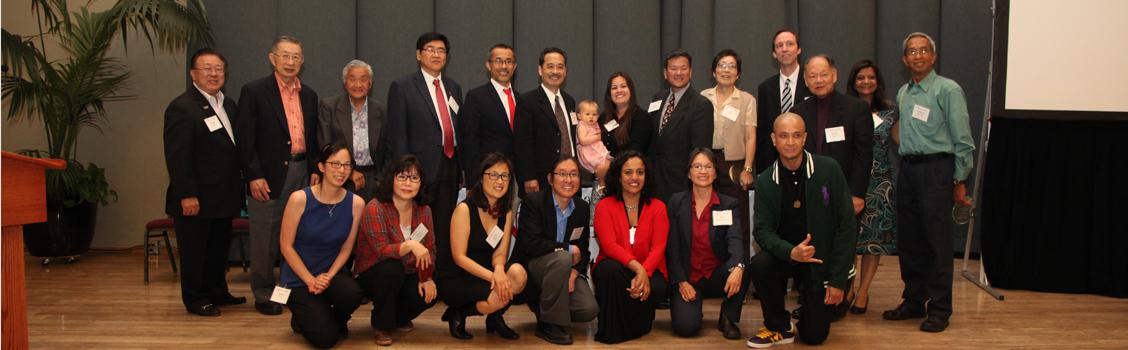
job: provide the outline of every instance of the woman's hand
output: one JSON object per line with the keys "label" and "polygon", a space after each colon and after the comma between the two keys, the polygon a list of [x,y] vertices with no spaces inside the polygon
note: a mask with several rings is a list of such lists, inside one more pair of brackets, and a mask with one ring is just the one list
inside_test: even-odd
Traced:
{"label": "woman's hand", "polygon": [[508,303],[512,298],[512,287],[508,276],[505,272],[503,267],[494,268],[493,279],[491,283],[491,287],[497,294],[501,298],[503,302]]}
{"label": "woman's hand", "polygon": [[436,286],[433,280],[427,280],[429,281],[420,282],[418,285],[418,291],[421,297],[423,297],[425,302],[429,304],[435,299],[437,295],[437,291]]}
{"label": "woman's hand", "polygon": [[686,303],[694,301],[697,298],[696,291],[690,283],[686,281],[678,282],[678,287],[681,297]]}
{"label": "woman's hand", "polygon": [[412,243],[411,252],[414,256],[416,260],[416,268],[421,271],[427,269],[432,263],[429,249],[428,249],[422,244],[417,241],[407,241]]}
{"label": "woman's hand", "polygon": [[741,171],[739,180],[740,184],[745,191],[754,183],[754,175],[749,172]]}
{"label": "woman's hand", "polygon": [[627,289],[631,297],[643,301],[647,299],[650,293],[649,277],[645,269],[642,269],[635,271],[635,277],[631,281],[631,288]]}
{"label": "woman's hand", "polygon": [[743,277],[743,273],[744,269],[740,267],[735,267],[729,274],[724,287],[724,292],[725,290],[727,296],[731,297],[740,291],[742,287]]}

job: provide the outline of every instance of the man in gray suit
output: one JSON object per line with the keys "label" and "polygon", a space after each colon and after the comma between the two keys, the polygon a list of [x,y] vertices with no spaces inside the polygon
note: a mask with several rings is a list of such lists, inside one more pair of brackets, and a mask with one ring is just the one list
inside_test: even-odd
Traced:
{"label": "man in gray suit", "polygon": [[359,195],[367,202],[373,198],[381,169],[384,164],[387,149],[383,132],[386,119],[384,107],[380,102],[370,99],[373,72],[370,65],[360,60],[352,60],[342,69],[342,78],[346,94],[322,99],[319,104],[319,139],[322,147],[334,142],[345,143],[353,156],[353,170],[350,183],[346,184],[347,188]]}

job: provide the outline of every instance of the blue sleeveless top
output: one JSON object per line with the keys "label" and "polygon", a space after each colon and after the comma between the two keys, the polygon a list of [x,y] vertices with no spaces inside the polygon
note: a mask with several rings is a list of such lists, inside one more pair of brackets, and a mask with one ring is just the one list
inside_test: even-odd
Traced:
{"label": "blue sleeveless top", "polygon": [[[298,225],[294,243],[294,247],[309,272],[314,276],[327,272],[339,254],[344,243],[347,238],[353,222],[352,204],[354,194],[346,189],[345,199],[332,205],[319,202],[311,192],[311,187],[306,187],[304,191],[307,199],[303,213]],[[293,271],[283,258],[281,265],[281,284],[288,288],[305,287],[304,283]]]}

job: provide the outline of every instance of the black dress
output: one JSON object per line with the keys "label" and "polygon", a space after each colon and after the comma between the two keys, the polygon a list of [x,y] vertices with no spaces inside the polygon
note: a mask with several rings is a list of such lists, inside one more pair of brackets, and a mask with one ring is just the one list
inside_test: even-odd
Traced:
{"label": "black dress", "polygon": [[635,106],[630,116],[631,120],[631,125],[628,134],[628,141],[621,144],[614,138],[613,131],[608,131],[603,121],[600,125],[601,131],[601,140],[609,151],[613,158],[629,150],[634,150],[646,155],[648,150],[651,132],[651,123],[647,114],[639,106]]}
{"label": "black dress", "polygon": [[[454,263],[449,246],[443,249],[447,250],[438,256],[435,275],[435,280],[439,298],[452,308],[463,307],[488,299],[490,292],[490,282],[471,274]],[[466,255],[478,264],[492,270],[492,258],[495,250],[486,240],[488,231],[483,226],[478,208],[467,200],[462,202],[470,208],[470,230],[467,245]],[[498,217],[497,227],[505,227],[505,212]]]}

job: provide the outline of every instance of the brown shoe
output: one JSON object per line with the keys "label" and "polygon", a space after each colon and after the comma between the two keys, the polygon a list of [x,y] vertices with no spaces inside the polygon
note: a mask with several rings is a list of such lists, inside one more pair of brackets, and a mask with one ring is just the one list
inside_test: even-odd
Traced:
{"label": "brown shoe", "polygon": [[400,332],[404,332],[404,333],[413,331],[414,330],[414,326],[412,321],[408,321],[408,322],[402,325],[400,325],[396,327],[396,331]]}
{"label": "brown shoe", "polygon": [[388,346],[392,345],[393,341],[391,337],[385,332],[380,330],[374,330],[374,343],[380,346]]}

